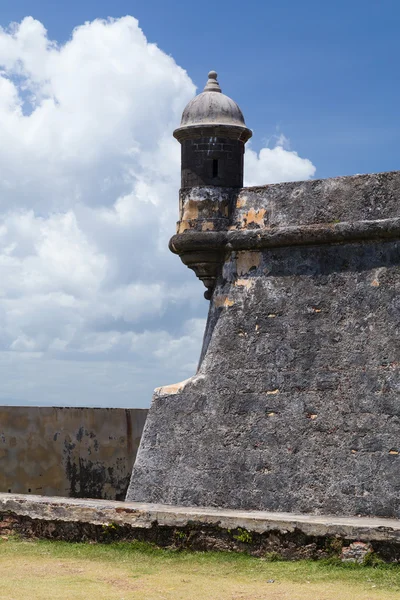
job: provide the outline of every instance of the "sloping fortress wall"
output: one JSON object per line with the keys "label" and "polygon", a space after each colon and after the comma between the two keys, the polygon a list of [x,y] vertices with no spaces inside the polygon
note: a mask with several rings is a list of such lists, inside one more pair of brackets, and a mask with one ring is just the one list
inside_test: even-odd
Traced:
{"label": "sloping fortress wall", "polygon": [[133,409],[34,407],[2,406],[0,410],[0,492],[110,499],[121,500],[125,497],[134,460],[148,410]]}
{"label": "sloping fortress wall", "polygon": [[[350,515],[400,516],[400,383],[399,379],[400,251],[400,172],[242,189],[237,196],[228,229],[224,234],[186,230],[171,241],[181,247],[224,245],[226,255],[212,296],[203,352],[204,356],[197,375],[180,385],[161,388],[155,393],[135,467],[128,499],[139,501],[236,508]],[[218,205],[221,200],[220,190],[208,191]]]}
{"label": "sloping fortress wall", "polygon": [[155,393],[134,468],[127,499],[134,501],[292,512],[400,517],[400,344],[399,340],[400,292],[400,172],[396,172],[246,188],[230,188],[227,183],[181,189],[179,232],[171,239],[170,248],[204,281],[211,302],[199,372],[184,383],[159,388]]}

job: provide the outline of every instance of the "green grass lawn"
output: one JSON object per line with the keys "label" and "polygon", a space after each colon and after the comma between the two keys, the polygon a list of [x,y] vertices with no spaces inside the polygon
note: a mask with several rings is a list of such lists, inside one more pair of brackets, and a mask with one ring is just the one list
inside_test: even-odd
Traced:
{"label": "green grass lawn", "polygon": [[274,562],[234,553],[194,552],[163,550],[144,543],[82,544],[45,541],[25,541],[11,538],[0,541],[0,600],[28,600],[88,600],[159,600],[163,599],[218,600],[371,600],[379,599],[400,600],[400,566],[390,565],[365,566],[334,564],[322,561]]}

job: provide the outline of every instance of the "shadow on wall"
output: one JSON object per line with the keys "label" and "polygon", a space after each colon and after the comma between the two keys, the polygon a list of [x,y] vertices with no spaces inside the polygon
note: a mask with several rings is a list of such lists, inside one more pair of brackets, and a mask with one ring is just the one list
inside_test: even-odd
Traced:
{"label": "shadow on wall", "polygon": [[147,414],[147,409],[82,408],[40,407],[21,407],[7,406],[0,408],[0,492],[88,498],[99,498],[115,500],[124,500]]}

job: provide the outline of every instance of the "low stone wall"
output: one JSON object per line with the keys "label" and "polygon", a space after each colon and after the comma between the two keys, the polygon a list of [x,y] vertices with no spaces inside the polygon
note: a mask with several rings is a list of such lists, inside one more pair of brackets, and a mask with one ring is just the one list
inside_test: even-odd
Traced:
{"label": "low stone wall", "polygon": [[380,559],[390,562],[400,562],[400,521],[392,519],[360,517],[350,518],[346,517],[248,511],[108,501],[7,494],[0,494],[0,537],[4,539],[13,534],[28,538],[41,538],[71,541],[91,541],[102,542],[138,540],[151,542],[163,547],[197,550],[217,550],[242,552],[268,559],[282,558],[290,560],[299,559],[340,558],[344,561],[373,562]]}
{"label": "low stone wall", "polygon": [[61,496],[103,498],[124,500],[126,492],[148,410],[140,409],[31,407],[2,406],[0,410],[0,492],[43,494],[49,496]]}

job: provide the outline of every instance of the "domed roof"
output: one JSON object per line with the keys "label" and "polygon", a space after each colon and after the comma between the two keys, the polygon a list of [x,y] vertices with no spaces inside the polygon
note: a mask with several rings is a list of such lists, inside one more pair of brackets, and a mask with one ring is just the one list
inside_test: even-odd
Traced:
{"label": "domed roof", "polygon": [[226,134],[234,139],[239,139],[245,143],[252,135],[251,130],[246,127],[243,115],[238,105],[230,98],[223,94],[217,80],[217,73],[211,70],[208,76],[208,80],[203,92],[190,101],[183,112],[180,127],[175,130],[173,136],[181,142],[189,137],[197,131],[202,130],[203,127],[215,127],[216,132],[220,127],[224,128]]}
{"label": "domed roof", "polygon": [[218,124],[231,125],[245,127],[245,123],[243,115],[238,105],[230,98],[222,93],[217,80],[217,73],[214,71],[210,71],[204,91],[191,100],[186,107],[183,112],[180,128],[198,125],[214,125]]}

